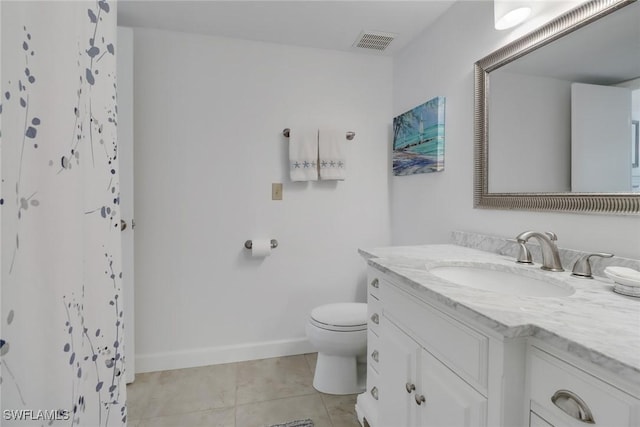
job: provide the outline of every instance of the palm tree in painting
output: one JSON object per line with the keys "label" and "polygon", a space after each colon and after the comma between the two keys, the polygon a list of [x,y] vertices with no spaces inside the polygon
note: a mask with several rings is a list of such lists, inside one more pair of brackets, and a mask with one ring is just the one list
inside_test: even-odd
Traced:
{"label": "palm tree in painting", "polygon": [[413,114],[413,110],[397,117],[393,119],[394,137],[394,149],[399,149],[402,147],[396,147],[395,144],[401,132],[406,132],[410,130],[412,126],[414,119]]}

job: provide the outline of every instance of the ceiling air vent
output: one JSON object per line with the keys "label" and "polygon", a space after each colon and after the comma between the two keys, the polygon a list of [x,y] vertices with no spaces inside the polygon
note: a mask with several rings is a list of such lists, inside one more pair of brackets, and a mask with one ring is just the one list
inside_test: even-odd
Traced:
{"label": "ceiling air vent", "polygon": [[366,49],[370,49],[380,51],[384,51],[394,39],[398,35],[393,33],[377,31],[362,31],[353,46],[359,48]]}

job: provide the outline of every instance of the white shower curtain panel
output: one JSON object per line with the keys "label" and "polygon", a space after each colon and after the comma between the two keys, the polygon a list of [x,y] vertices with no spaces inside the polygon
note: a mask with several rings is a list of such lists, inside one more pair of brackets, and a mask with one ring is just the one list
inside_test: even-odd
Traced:
{"label": "white shower curtain panel", "polygon": [[1,425],[110,426],[126,424],[126,404],[123,307],[122,298],[116,95],[116,1],[3,1],[0,7],[1,23],[1,190],[1,314],[0,319]]}

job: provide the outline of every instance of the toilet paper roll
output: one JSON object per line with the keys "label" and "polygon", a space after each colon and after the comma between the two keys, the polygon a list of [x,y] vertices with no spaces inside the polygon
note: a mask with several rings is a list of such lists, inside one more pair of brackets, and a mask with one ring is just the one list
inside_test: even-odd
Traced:
{"label": "toilet paper roll", "polygon": [[270,240],[252,240],[252,246],[251,253],[252,257],[268,257],[271,253],[271,244]]}

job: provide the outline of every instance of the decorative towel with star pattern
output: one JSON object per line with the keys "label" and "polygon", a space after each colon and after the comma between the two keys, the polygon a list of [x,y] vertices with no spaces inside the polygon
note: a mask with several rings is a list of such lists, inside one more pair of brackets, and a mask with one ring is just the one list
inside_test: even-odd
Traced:
{"label": "decorative towel with star pattern", "polygon": [[321,180],[344,180],[346,175],[346,161],[343,148],[344,138],[344,132],[340,134],[337,130],[319,129],[319,172]]}
{"label": "decorative towel with star pattern", "polygon": [[289,155],[290,177],[292,181],[318,181],[318,130],[299,130],[291,129],[289,136]]}

